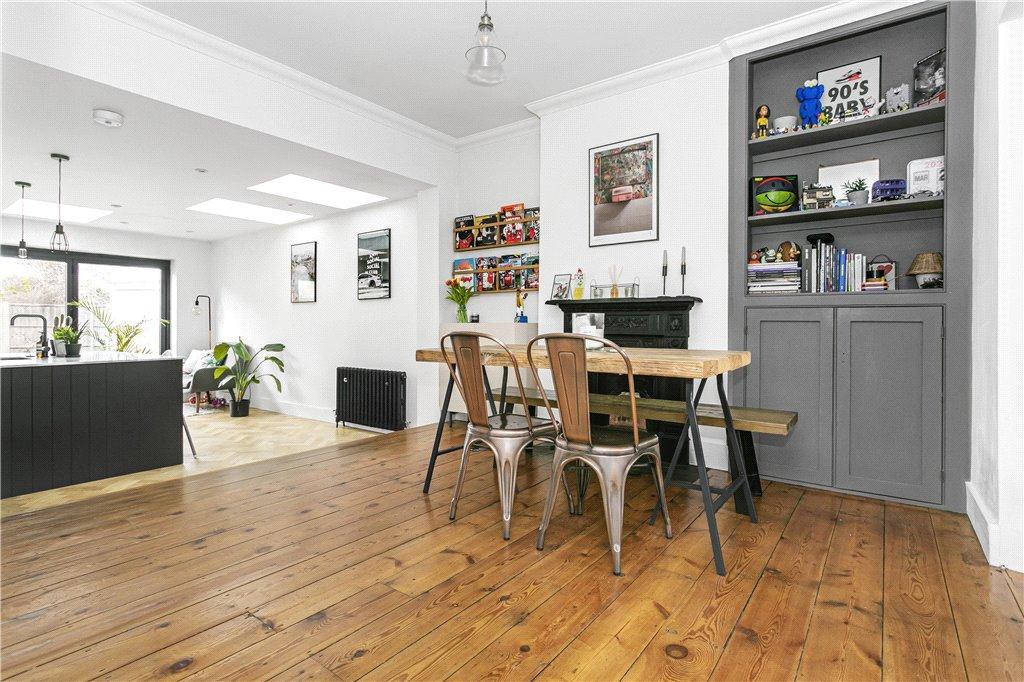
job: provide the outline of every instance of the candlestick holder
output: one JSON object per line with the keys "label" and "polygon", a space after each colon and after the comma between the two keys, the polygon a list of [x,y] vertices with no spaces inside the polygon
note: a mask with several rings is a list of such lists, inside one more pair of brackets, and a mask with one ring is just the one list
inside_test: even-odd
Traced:
{"label": "candlestick holder", "polygon": [[685,262],[681,264],[681,295],[685,295],[685,280],[687,267]]}
{"label": "candlestick holder", "polygon": [[667,264],[662,266],[663,290],[663,296],[667,294],[667,280],[668,268]]}

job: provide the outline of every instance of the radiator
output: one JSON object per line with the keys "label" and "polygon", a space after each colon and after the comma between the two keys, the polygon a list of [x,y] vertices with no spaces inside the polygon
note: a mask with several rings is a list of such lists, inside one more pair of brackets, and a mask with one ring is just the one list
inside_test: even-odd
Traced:
{"label": "radiator", "polygon": [[337,372],[337,392],[336,423],[350,423],[392,431],[405,429],[406,424],[406,391],[407,381],[405,372],[386,370],[345,367],[338,367]]}

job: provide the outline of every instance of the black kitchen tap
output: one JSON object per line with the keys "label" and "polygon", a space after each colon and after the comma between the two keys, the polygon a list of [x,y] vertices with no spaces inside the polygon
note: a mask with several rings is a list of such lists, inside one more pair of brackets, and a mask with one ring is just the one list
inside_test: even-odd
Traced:
{"label": "black kitchen tap", "polygon": [[48,354],[48,327],[47,320],[43,315],[33,314],[16,314],[10,318],[10,326],[14,327],[15,320],[22,318],[37,318],[42,321],[43,329],[36,347],[36,351],[37,357],[46,357]]}

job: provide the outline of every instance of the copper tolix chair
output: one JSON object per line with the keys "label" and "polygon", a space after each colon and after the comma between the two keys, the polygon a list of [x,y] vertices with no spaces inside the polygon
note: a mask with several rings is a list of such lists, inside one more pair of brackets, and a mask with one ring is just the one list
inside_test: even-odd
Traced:
{"label": "copper tolix chair", "polygon": [[[638,429],[633,368],[630,360],[618,345],[599,337],[564,333],[554,333],[535,337],[527,346],[527,358],[539,386],[540,379],[533,356],[534,343],[543,340],[546,346],[560,417],[556,420],[551,406],[543,391],[545,406],[552,421],[559,426],[552,466],[552,483],[562,477],[566,463],[579,461],[593,469],[600,483],[615,575],[620,575],[622,528],[625,499],[624,488],[629,469],[642,457],[650,457],[651,469],[664,518],[666,538],[672,538],[671,522],[668,516],[658,437]],[[598,342],[618,353],[625,363],[632,413],[632,431],[591,425],[586,357],[587,340]],[[543,516],[538,533],[537,549],[542,550],[557,489],[553,483],[549,489]]]}
{"label": "copper tolix chair", "polygon": [[[551,421],[532,417],[527,409],[524,416],[502,412],[488,416],[488,402],[493,401],[486,386],[479,341],[483,338],[501,348],[508,357],[520,395],[525,395],[518,364],[508,348],[496,338],[484,333],[463,331],[446,334],[440,340],[441,350],[454,382],[465,403],[469,417],[458,477],[450,507],[450,519],[454,521],[472,445],[481,443],[492,451],[496,466],[503,524],[503,538],[509,540],[511,516],[516,488],[516,478],[519,458],[527,446],[536,441],[554,442],[556,427]],[[563,481],[571,511],[572,500],[567,482]],[[453,358],[449,356],[446,341],[450,343]]]}

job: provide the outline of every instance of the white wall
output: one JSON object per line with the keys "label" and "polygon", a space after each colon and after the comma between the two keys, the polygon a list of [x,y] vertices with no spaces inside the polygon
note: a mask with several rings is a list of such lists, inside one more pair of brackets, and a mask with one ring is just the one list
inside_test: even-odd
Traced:
{"label": "white wall", "polygon": [[[710,116],[706,100],[697,93],[724,92],[729,68],[723,56],[721,63],[698,71],[621,94],[584,103],[541,116],[540,195],[544,225],[540,250],[543,271],[541,287],[546,294],[554,275],[584,269],[588,285],[591,279],[607,284],[609,266],[622,266],[622,282],[639,278],[641,296],[657,296],[662,294],[661,269],[663,250],[669,250],[668,295],[680,295],[680,250],[686,246],[688,265],[685,293],[704,299],[692,310],[690,348],[728,348],[727,256],[728,134],[726,118]],[[589,248],[588,243],[588,148],[652,133],[659,133],[660,237],[658,241]],[[724,437],[711,428],[702,434],[711,467],[726,468]],[[542,304],[539,319],[542,332],[562,331],[561,311]]]}
{"label": "white wall", "polygon": [[[73,251],[163,259],[171,261],[171,347],[176,355],[186,356],[190,350],[208,347],[207,320],[204,307],[202,317],[194,317],[191,312],[195,296],[201,293],[212,295],[210,244],[204,241],[181,239],[84,226],[65,225],[66,231]],[[47,249],[53,229],[53,224],[26,220],[26,241],[31,251],[36,246]],[[2,240],[4,244],[17,245],[20,231],[20,221],[4,215]]]}
{"label": "white wall", "polygon": [[[417,198],[378,204],[332,217],[285,227],[276,227],[213,244],[213,259],[217,264],[215,287],[220,297],[216,338],[230,341],[240,337],[255,348],[271,342],[285,343],[286,349],[281,355],[286,367],[281,395],[269,383],[254,388],[254,404],[286,413],[327,421],[334,421],[336,367],[347,366],[399,370],[408,372],[408,419],[416,425],[436,418],[436,403],[419,389],[421,368],[413,359],[417,345],[417,298],[424,285],[419,279],[420,252]],[[357,233],[386,228],[392,229],[392,298],[360,301],[356,299]],[[317,241],[317,303],[291,303],[289,296],[289,264],[290,244]],[[426,380],[436,392],[436,372],[425,372]],[[418,418],[420,399],[426,395],[425,419]]]}
{"label": "white wall", "polygon": [[989,561],[1024,571],[1024,463],[1020,415],[1024,412],[1020,386],[1024,385],[1021,311],[1024,307],[1019,265],[1024,255],[1020,202],[1022,184],[1019,171],[1024,164],[1019,128],[1020,112],[1024,106],[1019,89],[1002,87],[1005,78],[1012,78],[1022,64],[1022,24],[1019,3],[991,2],[976,5],[975,141],[974,194],[987,200],[974,202],[972,301],[973,308],[972,353],[972,444],[971,479],[967,484],[967,511]]}
{"label": "white wall", "polygon": [[[456,211],[451,217],[470,214],[479,215],[497,212],[502,205],[523,202],[529,207],[538,205],[540,192],[539,160],[540,146],[540,131],[536,121],[528,121],[526,126],[516,124],[499,136],[484,135],[475,140],[468,140],[461,145],[458,155],[458,185]],[[513,322],[516,296],[512,293],[479,295],[473,298],[468,307],[470,312],[479,314],[482,322]],[[442,238],[441,248],[447,257],[442,265],[441,280],[451,275],[451,264],[453,259],[485,255],[498,256],[510,253],[538,254],[538,245],[532,245],[482,251],[455,252],[451,230],[453,223],[449,220]],[[547,298],[543,291],[528,294],[525,310],[530,322],[536,322],[539,300]],[[442,300],[442,320],[454,322],[456,307],[453,303]],[[545,220],[542,206],[541,241],[545,239]],[[541,265],[542,278],[549,271],[542,260]]]}

